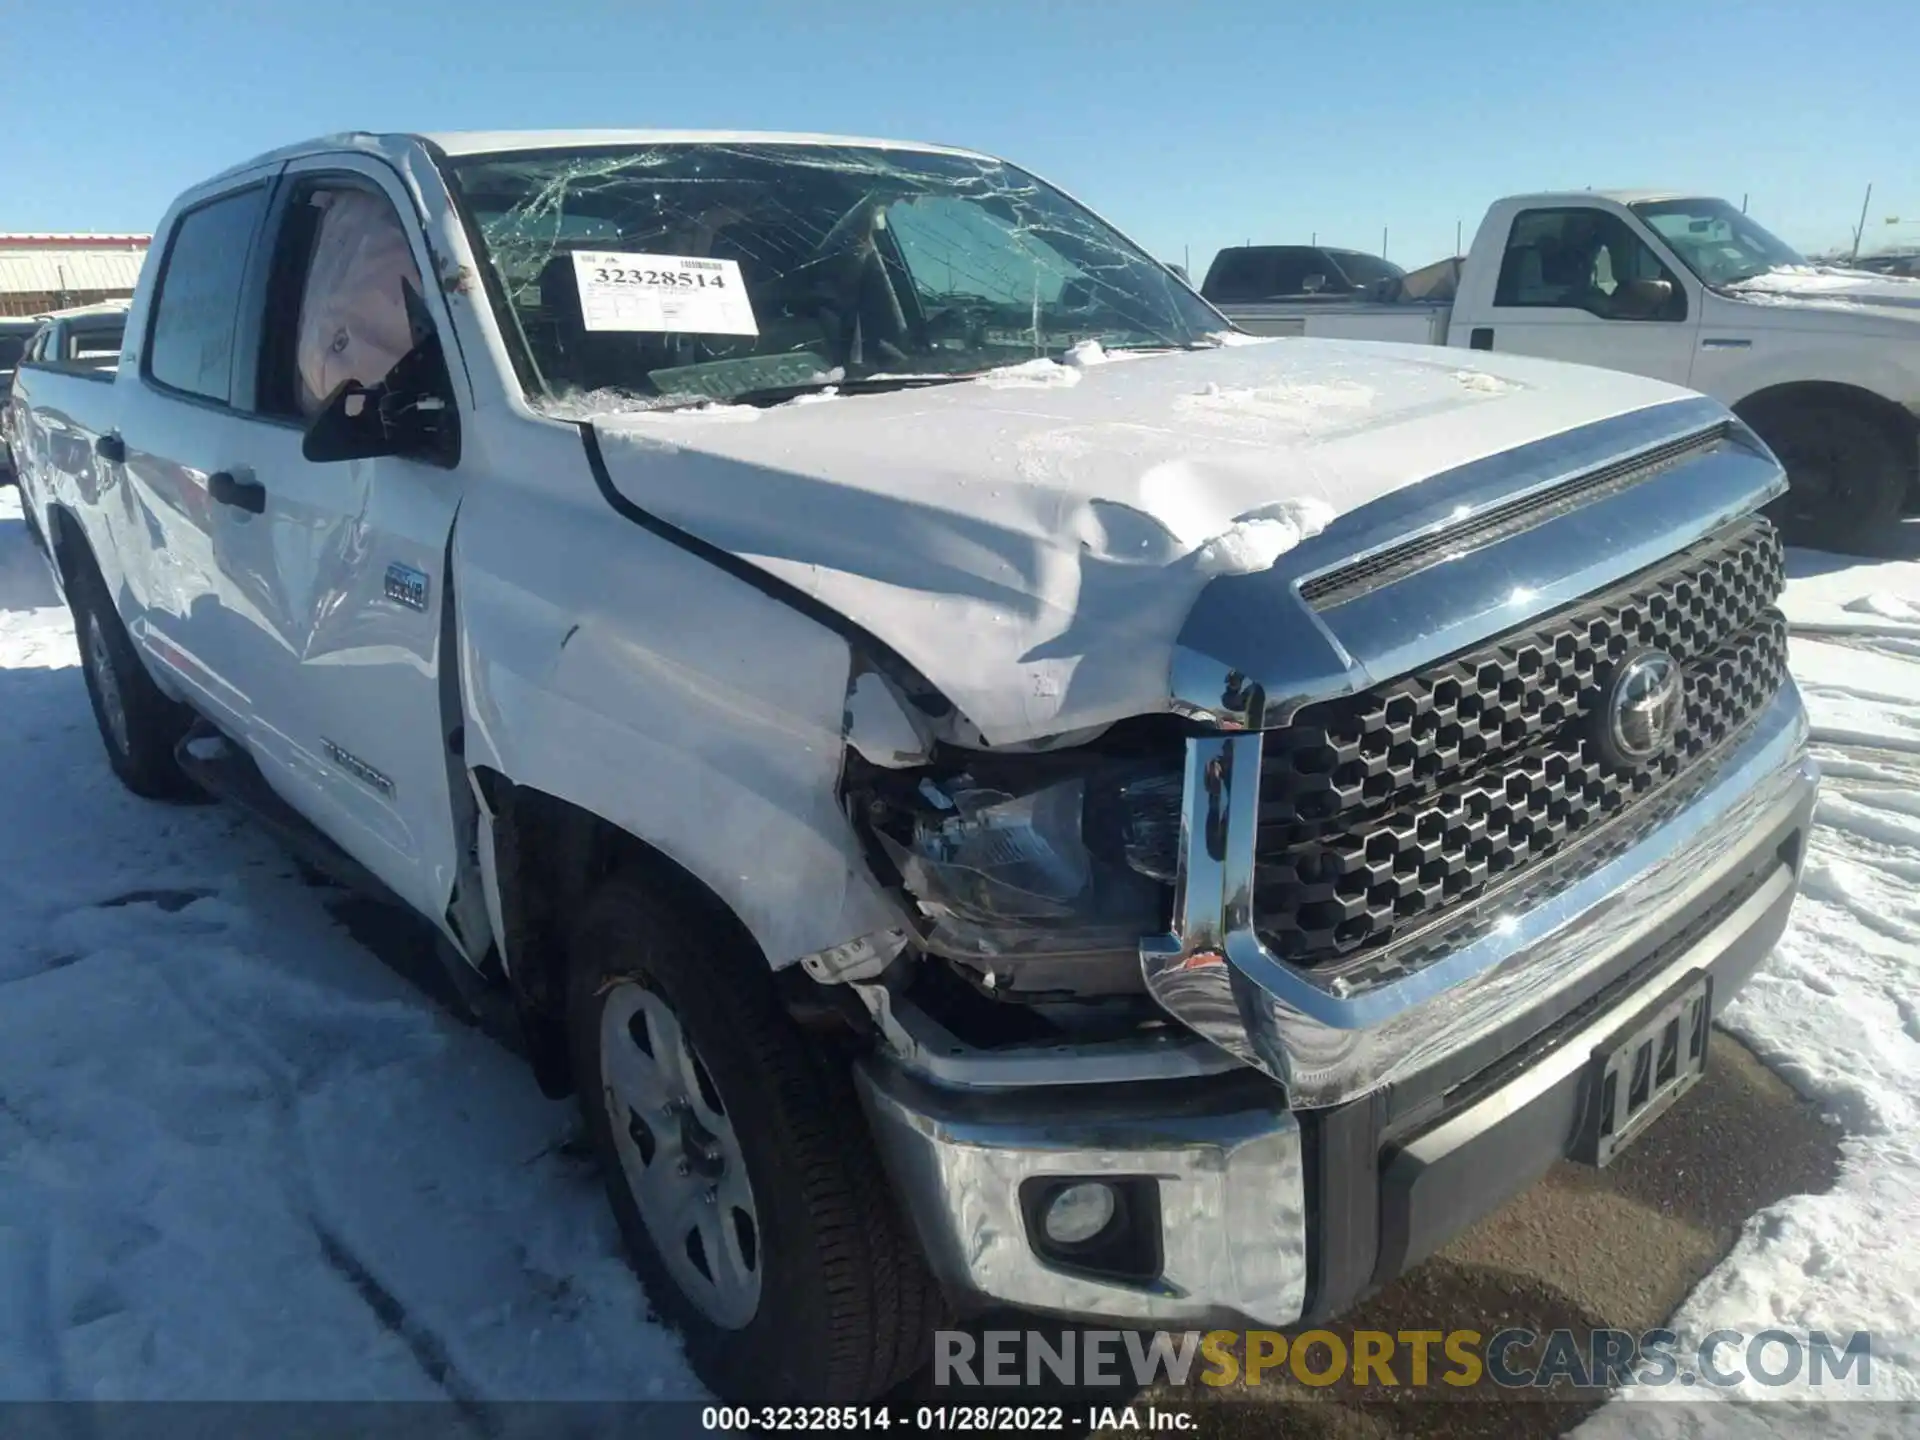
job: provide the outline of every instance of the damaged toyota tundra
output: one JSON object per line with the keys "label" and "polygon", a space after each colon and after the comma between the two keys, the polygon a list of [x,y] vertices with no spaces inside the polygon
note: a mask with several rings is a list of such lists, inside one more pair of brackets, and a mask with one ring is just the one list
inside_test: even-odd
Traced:
{"label": "damaged toyota tundra", "polygon": [[162,221],[113,373],[26,361],[10,402],[22,489],[72,613],[107,757],[140,795],[214,795],[253,812],[314,863],[428,917],[464,1005],[509,1020],[544,1089],[577,1097],[633,1267],[723,1400],[859,1401],[914,1373],[947,1320],[1004,1307],[1115,1327],[1288,1326],[1343,1312],[1566,1158],[1604,1166],[1702,1075],[1713,1019],[1776,941],[1796,891],[1817,783],[1779,611],[1783,549],[1762,509],[1786,484],[1776,457],[1721,405],[1651,379],[1519,357],[1240,334],[1168,269],[1060,191],[1004,161],[950,148],[824,137],[618,132],[333,137],[269,154],[188,191]]}

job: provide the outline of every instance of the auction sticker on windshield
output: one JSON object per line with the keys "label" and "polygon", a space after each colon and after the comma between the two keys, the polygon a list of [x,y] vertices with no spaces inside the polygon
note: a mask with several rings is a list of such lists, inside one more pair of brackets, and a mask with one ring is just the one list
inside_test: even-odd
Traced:
{"label": "auction sticker on windshield", "polygon": [[585,328],[589,331],[661,332],[758,336],[758,326],[736,260],[620,252],[575,251],[572,255]]}

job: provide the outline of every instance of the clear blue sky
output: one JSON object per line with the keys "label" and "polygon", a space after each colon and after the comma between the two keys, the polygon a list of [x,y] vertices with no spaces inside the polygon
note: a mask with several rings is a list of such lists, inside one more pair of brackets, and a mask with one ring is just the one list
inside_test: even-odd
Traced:
{"label": "clear blue sky", "polygon": [[1259,0],[940,0],[664,4],[579,0],[0,0],[6,81],[0,96],[0,229],[149,230],[178,188],[284,141],[337,130],[632,126],[805,129],[944,141],[1000,153],[1065,186],[1170,261],[1189,249],[1197,272],[1221,244],[1307,239],[1377,250],[1386,226],[1390,257],[1412,266],[1451,252],[1456,219],[1470,232],[1489,199],[1523,189],[1658,184],[1726,195],[1803,249],[1843,244],[1874,181],[1867,245],[1920,240],[1920,2],[1865,0],[1829,22],[1812,3],[1468,0],[1464,4]]}

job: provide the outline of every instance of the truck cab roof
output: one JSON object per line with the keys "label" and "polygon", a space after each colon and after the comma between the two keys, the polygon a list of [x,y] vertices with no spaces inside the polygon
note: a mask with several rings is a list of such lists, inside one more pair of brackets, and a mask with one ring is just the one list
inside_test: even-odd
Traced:
{"label": "truck cab roof", "polygon": [[629,128],[596,128],[592,129],[405,132],[338,132],[280,146],[225,169],[214,181],[266,165],[281,163],[315,154],[346,151],[394,157],[422,143],[450,156],[606,147],[635,147],[653,145],[723,144],[803,145],[890,149],[985,158],[982,152],[925,142],[802,132]]}
{"label": "truck cab roof", "polygon": [[1505,206],[1528,207],[1606,201],[1625,206],[1651,202],[1698,197],[1701,192],[1667,188],[1639,188],[1610,190],[1568,190],[1539,192],[1509,196],[1499,203]]}
{"label": "truck cab roof", "polygon": [[98,316],[124,316],[130,308],[130,301],[125,299],[116,299],[78,306],[42,313],[35,321],[82,319]]}

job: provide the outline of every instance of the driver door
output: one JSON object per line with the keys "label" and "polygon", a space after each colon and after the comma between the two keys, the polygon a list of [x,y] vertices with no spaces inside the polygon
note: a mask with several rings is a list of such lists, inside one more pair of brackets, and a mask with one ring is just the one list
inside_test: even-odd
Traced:
{"label": "driver door", "polygon": [[[1700,316],[1681,279],[1617,214],[1591,207],[1571,206],[1525,210],[1516,215],[1509,232],[1487,325],[1476,321],[1470,340],[1474,347],[1599,366],[1683,384],[1688,382]],[[1644,302],[1661,284],[1669,287],[1666,303],[1651,306]]]}
{"label": "driver door", "polygon": [[247,453],[234,474],[245,512],[220,531],[217,565],[224,603],[253,616],[274,642],[254,688],[254,726],[248,741],[274,788],[397,893],[435,920],[443,917],[453,882],[456,851],[441,689],[443,665],[451,663],[442,632],[448,545],[461,491],[455,471],[395,456],[316,464],[302,457],[303,434],[332,391],[347,379],[377,385],[412,345],[404,287],[412,287],[443,336],[450,331],[436,290],[420,283],[431,272],[410,199],[382,166],[350,156],[328,156],[290,166],[269,223],[270,267],[257,303],[259,356]]}

